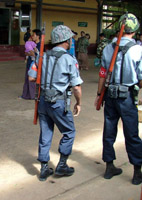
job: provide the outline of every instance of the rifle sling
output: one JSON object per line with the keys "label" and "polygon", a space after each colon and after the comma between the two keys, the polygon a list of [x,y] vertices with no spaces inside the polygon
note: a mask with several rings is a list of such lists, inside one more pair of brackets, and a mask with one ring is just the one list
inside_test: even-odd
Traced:
{"label": "rifle sling", "polygon": [[53,67],[51,74],[50,82],[49,86],[50,90],[52,87],[53,77],[56,65],[58,60],[63,54],[67,54],[67,52],[63,51],[56,51],[50,50],[52,51],[47,51],[46,56],[47,54],[47,59],[45,72],[45,76],[44,89],[45,91],[47,84],[47,78],[49,66],[49,60],[50,56],[55,56],[55,59]]}

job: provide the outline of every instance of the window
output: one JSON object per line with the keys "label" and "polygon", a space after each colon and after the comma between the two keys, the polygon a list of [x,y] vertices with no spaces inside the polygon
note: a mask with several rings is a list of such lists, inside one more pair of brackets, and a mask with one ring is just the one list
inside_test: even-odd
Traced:
{"label": "window", "polygon": [[0,2],[4,2],[6,7],[14,7],[15,3],[15,0],[0,0]]}
{"label": "window", "polygon": [[21,7],[21,27],[26,27],[30,26],[30,18],[31,6],[28,4],[22,4]]}

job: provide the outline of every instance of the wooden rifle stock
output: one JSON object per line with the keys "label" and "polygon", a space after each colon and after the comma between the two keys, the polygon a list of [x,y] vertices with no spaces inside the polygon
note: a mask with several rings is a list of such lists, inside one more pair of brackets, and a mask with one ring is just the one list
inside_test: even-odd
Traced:
{"label": "wooden rifle stock", "polygon": [[140,200],[142,200],[142,185],[141,188],[141,193]]}
{"label": "wooden rifle stock", "polygon": [[96,110],[100,110],[100,108],[103,102],[105,92],[107,87],[108,87],[111,77],[111,76],[113,69],[115,63],[119,48],[120,41],[123,34],[124,29],[125,25],[125,22],[122,23],[124,24],[122,24],[118,39],[116,43],[116,44],[113,54],[111,61],[106,77],[105,85],[102,90],[101,93],[101,94],[96,107]]}
{"label": "wooden rifle stock", "polygon": [[35,124],[37,124],[38,112],[38,106],[40,95],[40,89],[41,81],[42,65],[43,57],[44,49],[45,33],[45,23],[42,30],[41,41],[41,43],[39,56],[38,67],[37,75],[36,84],[36,88],[35,103],[34,117],[33,124],[37,125]]}

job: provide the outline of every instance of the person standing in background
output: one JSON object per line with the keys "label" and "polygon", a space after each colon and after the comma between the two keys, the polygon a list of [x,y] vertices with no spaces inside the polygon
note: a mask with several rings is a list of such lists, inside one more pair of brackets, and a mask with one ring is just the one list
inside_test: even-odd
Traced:
{"label": "person standing in background", "polygon": [[85,37],[85,32],[83,31],[80,32],[81,37],[79,37],[76,43],[76,56],[78,59],[78,48],[79,40],[83,37]]}
{"label": "person standing in background", "polygon": [[99,57],[100,61],[102,56],[103,50],[105,47],[109,42],[110,41],[106,38],[105,37],[104,33],[100,33],[99,35],[100,39],[100,43],[98,44],[97,51],[97,57],[98,59]]}
{"label": "person standing in background", "polygon": [[114,37],[113,36],[112,42],[117,42],[118,37],[120,32],[121,31],[117,30]]}
{"label": "person standing in background", "polygon": [[24,42],[26,43],[31,36],[31,32],[30,34],[31,30],[30,27],[27,27],[27,31],[24,35]]}
{"label": "person standing in background", "polygon": [[71,47],[68,51],[69,54],[73,56],[76,56],[76,43],[75,38],[77,34],[77,32],[72,31],[74,35],[73,35],[72,39],[72,43]]}
{"label": "person standing in background", "polygon": [[88,60],[88,49],[87,51],[89,44],[90,35],[88,33],[86,34],[84,35],[86,36],[81,37],[78,42],[78,47],[77,51],[78,49],[78,53],[79,69],[82,70],[88,70],[89,66],[87,65],[89,65]]}
{"label": "person standing in background", "polygon": [[[36,55],[38,54],[33,51],[30,51],[32,52],[25,54],[29,56],[27,61],[26,68],[25,76],[25,80],[23,88],[22,96],[18,97],[21,99],[34,100],[35,98],[35,89],[36,85],[35,82],[30,82],[28,78],[28,73],[30,66],[32,62],[32,57],[38,56]],[[40,47],[41,31],[39,29],[35,29],[31,32],[33,32],[32,36],[32,40],[36,43],[36,47],[38,51],[40,51]]]}
{"label": "person standing in background", "polygon": [[83,31],[81,31],[80,35],[82,36],[78,38],[78,43],[79,41],[82,37],[85,37],[85,32]]}

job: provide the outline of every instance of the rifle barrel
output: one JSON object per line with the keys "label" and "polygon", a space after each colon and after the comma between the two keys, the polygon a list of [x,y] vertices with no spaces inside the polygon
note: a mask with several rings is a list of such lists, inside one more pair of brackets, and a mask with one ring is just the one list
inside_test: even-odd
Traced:
{"label": "rifle barrel", "polygon": [[40,95],[41,78],[42,70],[42,65],[43,59],[44,49],[45,33],[45,23],[44,23],[42,31],[41,42],[39,57],[38,66],[37,76],[36,85],[38,89],[37,99],[36,97],[35,102],[35,106],[34,117],[33,124],[37,125],[35,124],[37,124],[38,112],[38,106]]}

